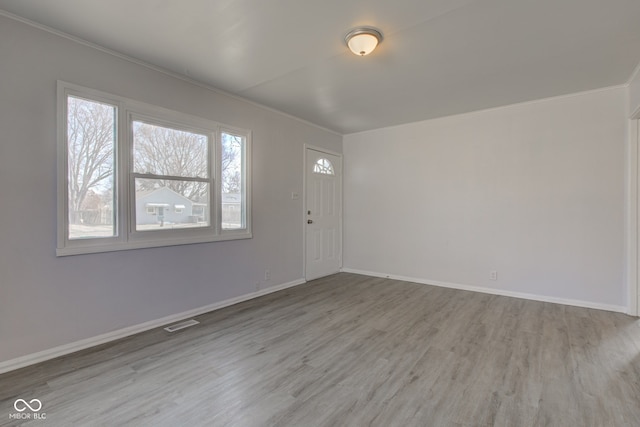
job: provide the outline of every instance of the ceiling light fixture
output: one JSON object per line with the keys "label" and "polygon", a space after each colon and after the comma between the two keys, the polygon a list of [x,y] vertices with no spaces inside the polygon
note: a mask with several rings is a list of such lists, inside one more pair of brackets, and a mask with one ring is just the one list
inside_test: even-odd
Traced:
{"label": "ceiling light fixture", "polygon": [[383,39],[381,32],[371,27],[358,27],[349,32],[345,37],[345,41],[350,50],[355,54],[359,56],[364,56],[370,54]]}

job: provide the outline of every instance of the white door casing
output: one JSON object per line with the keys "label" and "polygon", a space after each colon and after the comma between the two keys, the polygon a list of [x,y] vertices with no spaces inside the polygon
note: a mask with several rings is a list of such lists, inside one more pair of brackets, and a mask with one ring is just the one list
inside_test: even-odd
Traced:
{"label": "white door casing", "polygon": [[629,195],[630,199],[629,208],[629,232],[628,236],[630,240],[628,248],[629,252],[628,263],[628,279],[630,294],[630,305],[628,314],[640,317],[640,276],[639,272],[640,262],[640,178],[639,170],[640,156],[640,106],[632,116],[630,128],[630,141],[629,154],[630,158],[629,171],[630,182]]}
{"label": "white door casing", "polygon": [[640,158],[640,106],[637,111],[632,115],[629,121],[629,141],[627,149],[628,160],[627,167],[627,209],[626,238],[627,242],[626,259],[626,279],[628,286],[628,291],[629,297],[627,314],[640,317],[640,277],[639,273],[640,261],[640,178],[639,170]]}
{"label": "white door casing", "polygon": [[342,260],[342,158],[337,155],[321,151],[314,148],[306,148],[305,153],[305,213],[304,217],[305,225],[305,275],[307,281],[339,272]]}

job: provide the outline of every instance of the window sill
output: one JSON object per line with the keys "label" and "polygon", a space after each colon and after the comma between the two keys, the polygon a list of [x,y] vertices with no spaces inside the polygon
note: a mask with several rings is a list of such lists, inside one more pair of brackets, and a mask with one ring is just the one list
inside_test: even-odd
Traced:
{"label": "window sill", "polygon": [[214,236],[207,236],[200,238],[178,238],[138,241],[104,244],[73,246],[56,249],[56,256],[60,257],[87,254],[152,248],[184,245],[208,243],[223,241],[249,239],[253,237],[250,231],[223,234]]}

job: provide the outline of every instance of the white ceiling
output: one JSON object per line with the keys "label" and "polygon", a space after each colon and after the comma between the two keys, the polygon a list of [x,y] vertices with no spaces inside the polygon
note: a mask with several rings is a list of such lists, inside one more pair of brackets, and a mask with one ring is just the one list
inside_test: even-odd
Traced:
{"label": "white ceiling", "polygon": [[[626,83],[640,60],[640,0],[625,0],[243,0],[0,0],[0,9],[81,38],[342,133],[355,132],[497,106]],[[367,57],[355,57],[344,45],[343,36],[358,24],[378,27],[386,38],[376,51]]]}

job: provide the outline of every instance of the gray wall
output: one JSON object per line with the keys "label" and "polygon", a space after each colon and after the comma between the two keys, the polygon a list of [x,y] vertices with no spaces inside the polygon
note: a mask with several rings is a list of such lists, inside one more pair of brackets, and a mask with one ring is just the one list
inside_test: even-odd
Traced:
{"label": "gray wall", "polygon": [[[300,279],[303,275],[302,199],[291,200],[291,191],[303,193],[303,144],[308,143],[341,152],[342,137],[241,100],[208,90],[95,49],[0,16],[0,204],[0,362],[254,292],[258,281],[263,288]],[[58,79],[253,131],[253,239],[56,258],[56,83]],[[271,281],[263,282],[265,267],[271,271]]]}
{"label": "gray wall", "polygon": [[[628,305],[628,292],[625,280],[625,173],[627,142],[627,87],[618,87],[349,135],[344,136],[345,177],[344,265],[347,269],[402,276],[457,286],[475,287],[497,293],[526,295],[534,298],[623,310]],[[492,269],[498,272],[498,280],[489,280]]]}

